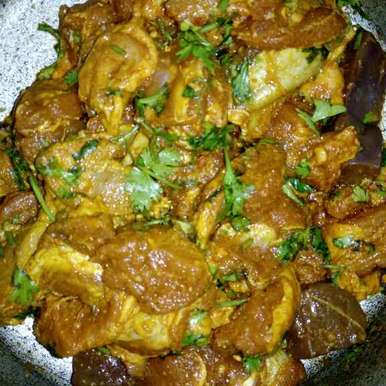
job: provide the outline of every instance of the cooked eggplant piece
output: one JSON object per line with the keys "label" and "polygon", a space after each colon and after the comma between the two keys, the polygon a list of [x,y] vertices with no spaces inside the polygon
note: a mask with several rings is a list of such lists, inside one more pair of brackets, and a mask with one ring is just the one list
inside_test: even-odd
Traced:
{"label": "cooked eggplant piece", "polygon": [[73,360],[73,373],[71,382],[73,386],[87,386],[91,385],[96,386],[132,386],[136,385],[135,380],[129,375],[125,366],[122,361],[115,357],[111,356],[108,352],[104,353],[95,349],[76,355]]}
{"label": "cooked eggplant piece", "polygon": [[295,357],[304,359],[319,356],[335,349],[345,348],[357,343],[363,342],[366,338],[366,317],[359,304],[353,296],[348,292],[339,288],[333,284],[327,283],[321,283],[310,286],[307,290],[302,292],[301,299],[301,304],[295,320],[295,322],[288,335],[288,347]]}

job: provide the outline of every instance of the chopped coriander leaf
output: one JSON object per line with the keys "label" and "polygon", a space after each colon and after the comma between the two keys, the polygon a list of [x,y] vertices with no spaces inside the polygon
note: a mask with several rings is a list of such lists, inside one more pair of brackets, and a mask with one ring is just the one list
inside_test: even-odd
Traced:
{"label": "chopped coriander leaf", "polygon": [[362,121],[363,124],[370,124],[377,123],[379,119],[378,118],[377,114],[371,111],[370,111],[366,113],[363,118]]}
{"label": "chopped coriander leaf", "polygon": [[300,198],[297,196],[297,192],[302,193],[311,193],[314,191],[313,187],[307,184],[300,181],[300,179],[296,178],[287,178],[282,188],[283,193],[289,198],[293,200],[296,203],[301,206],[304,206],[304,201]]}
{"label": "chopped coriander leaf", "polygon": [[232,227],[237,231],[241,231],[246,229],[250,224],[250,220],[244,216],[236,216],[231,219],[231,221]]}
{"label": "chopped coriander leaf", "polygon": [[80,32],[76,30],[72,30],[70,36],[71,43],[72,42],[76,44],[80,44],[81,40],[81,36]]}
{"label": "chopped coriander leaf", "polygon": [[322,257],[324,262],[328,264],[329,263],[331,262],[331,258],[329,250],[327,245],[323,237],[322,230],[318,227],[311,227],[310,230],[310,242],[313,250]]}
{"label": "chopped coriander leaf", "polygon": [[57,61],[61,59],[64,55],[64,51],[61,42],[61,38],[60,34],[58,30],[48,25],[47,23],[43,22],[38,25],[38,31],[49,32],[57,41],[54,48],[57,54],[57,60],[52,64],[44,68],[38,73],[37,78],[41,80],[46,80],[51,78],[57,66]]}
{"label": "chopped coriander leaf", "polygon": [[96,349],[98,353],[102,354],[103,355],[111,355],[111,352],[109,348],[105,346],[101,347],[100,347]]}
{"label": "chopped coriander leaf", "polygon": [[357,50],[360,48],[362,41],[363,35],[363,31],[361,30],[359,30],[356,35],[355,37],[354,44],[354,49]]}
{"label": "chopped coriander leaf", "polygon": [[166,82],[154,95],[147,97],[138,97],[135,102],[137,110],[140,116],[143,117],[145,112],[145,107],[152,108],[158,115],[164,110],[169,93],[168,85]]}
{"label": "chopped coriander leaf", "polygon": [[258,142],[258,146],[263,145],[278,144],[277,140],[273,138],[270,138],[266,137],[268,138],[263,138]]}
{"label": "chopped coriander leaf", "polygon": [[[179,44],[181,48],[176,54],[180,60],[184,60],[191,56],[193,56],[201,60],[211,73],[213,72],[214,68],[214,63],[213,59],[215,56],[215,49],[213,45],[202,35],[203,31],[209,31],[207,26],[200,27],[194,26],[188,22],[183,22],[180,26],[181,31],[179,40]],[[214,28],[217,27],[217,23],[216,26],[212,25]]]}
{"label": "chopped coriander leaf", "polygon": [[357,184],[354,188],[351,196],[354,202],[360,203],[364,203],[369,201],[370,198],[368,192],[362,187],[358,185]]}
{"label": "chopped coriander leaf", "polygon": [[18,268],[16,268],[13,277],[13,284],[14,288],[10,296],[10,300],[21,305],[27,306],[32,304],[34,298],[39,291],[38,286],[31,280],[27,274]]}
{"label": "chopped coriander leaf", "polygon": [[217,265],[213,264],[208,264],[208,268],[210,273],[213,279],[214,278],[215,278],[217,271],[218,268]]}
{"label": "chopped coriander leaf", "polygon": [[324,100],[314,100],[315,108],[316,108],[314,113],[312,117],[313,122],[317,122],[340,114],[346,112],[346,107],[342,105],[332,105],[328,102]]}
{"label": "chopped coriander leaf", "polygon": [[90,154],[95,151],[99,143],[99,140],[97,139],[92,139],[84,144],[79,151],[79,152],[73,154],[73,158],[76,160],[80,160],[86,157]]}
{"label": "chopped coriander leaf", "polygon": [[185,336],[182,341],[182,346],[186,347],[187,346],[194,346],[201,347],[205,346],[209,344],[209,338],[206,336],[199,334],[190,333],[186,335]]}
{"label": "chopped coriander leaf", "polygon": [[135,223],[132,225],[133,229],[137,230],[138,231],[148,231],[152,226],[163,225],[170,225],[170,223],[171,221],[169,216],[165,216],[165,217],[157,219],[155,219],[145,222],[139,222]]}
{"label": "chopped coriander leaf", "polygon": [[174,28],[174,25],[168,25],[161,19],[157,19],[154,23],[156,27],[159,31],[161,36],[160,43],[161,48],[165,48],[169,46],[172,42],[173,40],[173,36],[175,32]]}
{"label": "chopped coriander leaf", "polygon": [[250,185],[243,184],[240,180],[235,174],[233,170],[229,155],[227,150],[224,151],[225,157],[225,173],[223,181],[225,198],[225,202],[224,217],[234,218],[239,216],[243,217],[243,209],[245,202],[253,191],[254,187]]}
{"label": "chopped coriander leaf", "polygon": [[224,12],[224,14],[227,10],[229,4],[229,0],[219,0],[218,9],[219,7],[220,11]]}
{"label": "chopped coriander leaf", "polygon": [[44,176],[58,178],[64,181],[66,184],[71,185],[75,184],[78,180],[81,174],[81,169],[76,166],[67,171],[60,167],[56,159],[52,159],[45,165],[38,165],[37,168],[40,174]]}
{"label": "chopped coriander leaf", "polygon": [[332,278],[331,276],[332,282],[336,285],[338,285],[339,277],[342,272],[346,267],[343,265],[325,264],[323,267],[330,270],[332,274]]}
{"label": "chopped coriander leaf", "polygon": [[304,159],[296,166],[295,171],[295,172],[299,177],[303,178],[307,177],[310,173],[311,172],[311,168],[308,160],[306,159]]}
{"label": "chopped coriander leaf", "polygon": [[381,163],[381,167],[386,167],[386,148],[383,148],[382,152]]}
{"label": "chopped coriander leaf", "polygon": [[240,280],[241,277],[239,273],[237,272],[232,272],[223,276],[219,279],[221,283],[232,282],[234,282]]}
{"label": "chopped coriander leaf", "polygon": [[0,257],[4,257],[4,247],[0,245]]}
{"label": "chopped coriander leaf", "polygon": [[167,142],[170,143],[172,143],[178,140],[178,135],[174,133],[171,133],[161,128],[153,128],[153,131],[154,135],[163,139]]}
{"label": "chopped coriander leaf", "polygon": [[255,372],[256,371],[260,368],[262,361],[260,357],[261,356],[255,355],[257,356],[245,356],[243,359],[243,363],[245,370],[249,373]]}
{"label": "chopped coriander leaf", "polygon": [[316,126],[315,123],[312,118],[309,114],[299,109],[297,109],[298,116],[308,125],[308,127],[312,129],[315,133],[315,134],[320,135],[319,131]]}
{"label": "chopped coriander leaf", "polygon": [[160,198],[162,193],[162,189],[158,182],[152,179],[148,174],[136,167],[134,167],[131,171],[127,179],[126,189],[130,194],[130,198],[133,208],[137,212],[142,212],[150,209],[152,202]]}
{"label": "chopped coriander leaf", "polygon": [[8,246],[12,247],[16,246],[16,241],[15,237],[12,232],[8,231],[5,231],[5,238]]}
{"label": "chopped coriander leaf", "polygon": [[217,307],[221,308],[232,307],[236,307],[241,305],[247,302],[249,300],[247,299],[241,299],[237,300],[233,300],[220,302],[217,303]]}
{"label": "chopped coriander leaf", "polygon": [[194,326],[201,323],[203,319],[204,319],[207,317],[208,313],[207,311],[201,309],[197,309],[192,312],[189,320],[189,324],[192,326]]}
{"label": "chopped coriander leaf", "polygon": [[313,47],[304,49],[302,51],[308,54],[306,59],[308,63],[312,63],[316,58],[316,57],[320,56],[324,59],[328,57],[329,52],[324,46],[320,48]]}
{"label": "chopped coriander leaf", "polygon": [[352,249],[356,250],[359,249],[360,245],[360,240],[355,240],[352,235],[348,235],[333,239],[333,243],[335,247],[342,249]]}
{"label": "chopped coriander leaf", "polygon": [[115,44],[111,44],[110,47],[115,53],[121,56],[125,56],[127,52],[126,51],[126,50],[119,46]]}
{"label": "chopped coriander leaf", "polygon": [[361,6],[361,0],[337,0],[337,4],[339,7],[348,6],[348,5],[350,6],[357,7]]}
{"label": "chopped coriander leaf", "polygon": [[187,98],[193,98],[198,96],[199,94],[189,85],[187,85],[184,90],[182,96],[186,97]]}
{"label": "chopped coriander leaf", "polygon": [[37,78],[40,80],[46,80],[51,79],[52,76],[56,69],[57,65],[56,61],[55,63],[52,64],[46,67],[39,71],[38,75],[37,73]]}
{"label": "chopped coriander leaf", "polygon": [[251,95],[251,90],[249,82],[249,68],[250,62],[249,58],[245,58],[241,64],[236,65],[232,67],[232,75],[231,82],[233,93],[233,97],[237,103],[242,103],[246,102],[250,99]]}
{"label": "chopped coriander leaf", "polygon": [[297,231],[292,233],[289,237],[280,244],[276,251],[276,255],[280,260],[285,261],[291,261],[297,254],[301,250],[306,248],[310,238],[310,233],[308,229]]}
{"label": "chopped coriander leaf", "polygon": [[193,149],[198,150],[203,150],[212,151],[218,149],[223,149],[229,145],[230,141],[230,136],[229,134],[233,127],[230,125],[220,128],[210,124],[205,124],[205,131],[203,135],[195,137],[190,137],[188,142]]}
{"label": "chopped coriander leaf", "polygon": [[75,195],[76,194],[63,187],[60,187],[55,193],[57,197],[61,199],[66,200],[73,198]]}
{"label": "chopped coriander leaf", "polygon": [[34,193],[36,198],[44,212],[45,212],[49,220],[49,221],[54,222],[55,220],[55,215],[48,206],[45,201],[44,197],[37,181],[35,177],[31,175],[30,177],[29,175],[29,182]]}
{"label": "chopped coriander leaf", "polygon": [[67,85],[72,86],[78,83],[78,72],[76,69],[72,69],[74,70],[71,70],[65,75],[64,80]]}
{"label": "chopped coriander leaf", "polygon": [[6,154],[10,158],[13,168],[13,177],[17,185],[19,190],[23,191],[26,190],[25,177],[30,170],[28,164],[17,150],[13,148],[8,148],[4,150]]}
{"label": "chopped coriander leaf", "polygon": [[107,88],[105,93],[107,97],[108,96],[122,96],[122,91],[119,89],[117,89]]}

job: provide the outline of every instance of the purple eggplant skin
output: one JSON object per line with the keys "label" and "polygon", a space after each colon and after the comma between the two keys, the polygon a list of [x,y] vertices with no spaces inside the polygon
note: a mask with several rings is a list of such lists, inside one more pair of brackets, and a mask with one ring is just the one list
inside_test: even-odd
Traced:
{"label": "purple eggplant skin", "polygon": [[365,315],[355,297],[348,292],[331,283],[317,283],[302,291],[301,303],[293,325],[288,334],[288,349],[297,359],[307,359],[326,354],[332,350],[346,348],[358,343],[365,341],[366,337],[367,320]]}
{"label": "purple eggplant skin", "polygon": [[117,358],[101,352],[95,349],[78,354],[73,359],[73,372],[71,382],[72,386],[134,386],[138,383],[128,374],[126,366]]}
{"label": "purple eggplant skin", "polygon": [[368,112],[371,112],[380,118],[382,113],[382,107],[385,99],[386,83],[386,56],[378,43],[370,33],[362,31],[362,37],[360,46],[355,50],[353,46],[348,49],[343,67],[344,68],[346,88],[345,93],[345,104],[347,108],[347,113],[337,120],[335,128],[338,129],[348,125],[352,125],[357,128],[361,146],[361,150],[355,159],[349,162],[353,171],[352,165],[358,165],[362,172],[367,169],[370,178],[378,173],[381,164],[383,141],[382,133],[375,122],[371,124],[363,124],[363,119]]}

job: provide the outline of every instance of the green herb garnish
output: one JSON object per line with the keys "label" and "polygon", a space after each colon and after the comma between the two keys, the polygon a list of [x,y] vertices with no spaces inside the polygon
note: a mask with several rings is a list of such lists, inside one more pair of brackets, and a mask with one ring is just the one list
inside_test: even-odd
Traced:
{"label": "green herb garnish", "polygon": [[224,149],[229,145],[230,141],[230,132],[234,126],[228,125],[222,128],[215,127],[214,125],[206,123],[204,127],[205,127],[205,131],[203,135],[195,137],[190,137],[188,141],[191,147],[196,150],[203,150],[212,151],[218,149]]}
{"label": "green herb garnish", "polygon": [[368,193],[367,190],[362,187],[358,185],[356,185],[353,189],[352,195],[351,196],[353,200],[354,201],[358,203],[364,203],[368,202],[370,198]]}
{"label": "green herb garnish", "polygon": [[247,299],[238,299],[240,300],[235,300],[225,301],[217,303],[217,307],[221,308],[232,307],[236,307],[241,305],[247,302],[249,300]]}
{"label": "green herb garnish", "polygon": [[361,241],[359,240],[355,240],[352,235],[348,235],[333,239],[333,243],[337,248],[344,249],[352,249],[356,250],[360,248]]}
{"label": "green herb garnish", "polygon": [[306,248],[309,241],[310,235],[309,229],[304,229],[306,230],[301,230],[293,232],[289,237],[280,244],[276,251],[276,255],[280,260],[285,261],[291,261],[297,254],[301,250]]}
{"label": "green herb garnish", "polygon": [[37,77],[41,80],[46,79],[50,79],[57,67],[57,63],[64,55],[64,50],[61,43],[61,38],[60,34],[58,30],[48,25],[47,23],[43,22],[38,25],[38,31],[46,32],[52,35],[56,40],[56,44],[53,46],[57,54],[57,60],[52,64],[44,68],[38,73]]}
{"label": "green herb garnish", "polygon": [[158,115],[164,110],[169,93],[168,84],[164,84],[154,95],[147,97],[137,97],[135,102],[137,110],[140,116],[143,117],[145,112],[145,108],[152,108]]}
{"label": "green herb garnish", "polygon": [[209,31],[212,29],[217,28],[217,22],[199,27],[195,26],[188,22],[182,22],[180,27],[181,31],[179,40],[179,44],[181,48],[176,54],[179,60],[184,60],[191,56],[193,56],[201,60],[211,73],[213,73],[215,64],[213,60],[216,52],[215,48],[202,34]]}
{"label": "green herb garnish", "polygon": [[115,44],[111,44],[110,47],[115,53],[121,56],[125,56],[127,52],[126,51],[126,50],[119,46]]}
{"label": "green herb garnish", "polygon": [[39,291],[38,286],[31,280],[27,274],[18,268],[17,267],[13,275],[13,284],[14,288],[10,296],[10,300],[21,305],[26,306],[31,305],[36,295]]}
{"label": "green herb garnish", "polygon": [[304,201],[300,198],[298,197],[297,192],[300,193],[310,193],[314,192],[314,188],[312,186],[301,181],[299,178],[291,177],[292,178],[287,178],[284,184],[283,185],[282,190],[285,195],[296,203],[300,206],[304,206]]}
{"label": "green herb garnish", "polygon": [[31,175],[29,177],[29,182],[37,200],[50,221],[53,222],[55,221],[55,215],[48,206],[45,201],[44,197],[37,181],[35,177]]}
{"label": "green herb garnish", "polygon": [[250,99],[251,95],[251,90],[249,82],[249,70],[250,62],[249,58],[245,58],[243,62],[240,64],[233,66],[231,72],[231,82],[233,93],[234,100],[238,103],[245,103]]}
{"label": "green herb garnish", "polygon": [[6,154],[10,158],[13,168],[13,177],[20,191],[25,191],[26,189],[25,178],[29,171],[30,171],[28,163],[24,159],[16,149],[12,148],[8,148],[4,150]]}
{"label": "green herb garnish", "polygon": [[316,57],[321,56],[322,59],[328,58],[327,57],[329,53],[328,49],[323,46],[320,48],[313,47],[309,48],[303,49],[303,52],[308,53],[307,58],[306,58],[308,63],[312,63],[316,58]]}
{"label": "green herb garnish", "polygon": [[172,174],[175,169],[181,162],[181,155],[176,149],[170,148],[166,148],[157,153],[155,149],[147,148],[141,155],[137,161],[135,166],[128,176],[126,189],[131,195],[131,199],[133,207],[136,211],[141,212],[145,210],[149,210],[152,202],[160,197],[162,193],[162,189],[159,182],[176,190],[180,186],[168,180],[168,177]]}
{"label": "green herb garnish", "polygon": [[253,372],[257,371],[260,368],[262,361],[260,357],[261,356],[255,355],[257,356],[245,356],[243,359],[243,364],[246,371],[250,374]]}
{"label": "green herb garnish", "polygon": [[299,177],[303,178],[307,177],[310,174],[311,170],[310,164],[308,160],[306,159],[304,159],[296,166],[295,171],[295,172]]}
{"label": "green herb garnish", "polygon": [[86,157],[95,151],[99,143],[99,140],[97,139],[92,139],[84,144],[79,151],[79,152],[73,154],[74,161],[75,160],[80,160]]}
{"label": "green herb garnish", "polygon": [[71,70],[65,75],[64,80],[67,85],[72,86],[78,83],[78,72],[76,69],[72,69],[74,70]]}
{"label": "green herb garnish", "polygon": [[198,93],[189,85],[187,85],[184,90],[182,95],[187,98],[193,98],[198,96]]}
{"label": "green herb garnish", "polygon": [[197,334],[192,333],[185,335],[185,336],[182,341],[182,346],[186,347],[187,346],[192,346],[201,347],[205,346],[209,344],[209,339],[208,337],[201,334]]}
{"label": "green herb garnish", "polygon": [[364,116],[362,120],[362,123],[366,125],[368,124],[372,124],[377,123],[379,119],[377,114],[371,111],[368,111]]}
{"label": "green herb garnish", "polygon": [[[235,174],[233,170],[227,149],[224,151],[225,157],[225,173],[223,181],[225,198],[225,207],[223,216],[231,219],[232,225],[237,230],[242,230],[247,225],[249,225],[248,219],[244,216],[243,209],[245,202],[255,188],[251,185],[243,184]],[[244,227],[240,228],[240,226]]]}

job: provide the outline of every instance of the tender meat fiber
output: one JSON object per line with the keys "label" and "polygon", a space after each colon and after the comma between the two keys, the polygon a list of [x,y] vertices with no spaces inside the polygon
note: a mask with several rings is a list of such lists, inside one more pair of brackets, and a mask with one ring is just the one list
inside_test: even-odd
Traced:
{"label": "tender meat fiber", "polygon": [[16,142],[26,160],[33,164],[38,152],[51,144],[64,140],[68,134],[75,133],[83,128],[83,124],[81,120],[82,114],[82,109],[78,98],[75,92],[71,89],[61,80],[45,80],[36,82],[24,92],[16,108],[15,115],[15,120]]}
{"label": "tender meat fiber", "polygon": [[209,386],[236,385],[241,385],[248,377],[241,363],[236,361],[230,356],[224,356],[207,347],[199,349],[192,348],[184,349],[180,355],[170,355],[162,359],[158,358],[149,360],[146,368],[144,380],[144,386],[151,386],[155,385],[160,386],[196,386],[205,384]]}
{"label": "tender meat fiber", "polygon": [[246,184],[252,184],[254,189],[245,205],[245,213],[252,223],[263,223],[274,229],[278,235],[286,229],[303,228],[305,223],[305,217],[300,208],[282,192],[282,187],[284,182],[285,166],[286,159],[284,151],[278,146],[265,144],[249,150],[245,157],[246,170],[241,180]]}
{"label": "tender meat fiber", "polygon": [[105,353],[99,352],[96,350],[92,350],[76,355],[73,360],[73,372],[71,381],[73,386],[87,386],[91,385],[96,386],[135,386],[136,384],[135,380],[128,374],[125,365],[117,358]]}
{"label": "tender meat fiber", "polygon": [[[83,4],[79,4],[69,7],[65,5],[60,8],[60,24],[59,28],[62,35],[66,40],[74,53],[78,58],[80,62],[84,61],[99,35],[107,31],[110,27],[112,23],[121,19],[121,15],[117,16],[114,12],[109,0],[90,0]],[[114,5],[119,12],[122,6],[118,5],[119,1],[115,1]]]}
{"label": "tender meat fiber", "polygon": [[166,9],[167,15],[175,20],[180,23],[184,21],[189,21],[195,25],[199,25],[206,24],[211,16],[217,12],[218,0],[199,0],[194,2],[186,0],[168,0],[165,5]]}
{"label": "tender meat fiber", "polygon": [[295,259],[294,262],[294,268],[296,272],[297,277],[299,281],[302,285],[307,285],[323,281],[326,279],[328,271],[324,267],[325,263],[322,257],[316,254],[311,251],[301,251]]}
{"label": "tender meat fiber", "polygon": [[5,222],[10,222],[16,224],[25,225],[36,217],[38,213],[38,204],[36,200],[35,195],[31,192],[16,192],[6,196],[0,207],[0,224],[3,224]]}
{"label": "tender meat fiber", "polygon": [[235,353],[239,351],[247,355],[265,354],[271,352],[278,347],[284,334],[291,325],[294,319],[295,313],[298,306],[300,291],[299,285],[292,269],[287,268],[283,270],[278,279],[268,286],[263,290],[254,290],[248,302],[240,307],[234,314],[230,323],[220,328],[215,331],[215,345],[220,349]]}
{"label": "tender meat fiber", "polygon": [[376,208],[373,208],[365,212],[358,215],[342,221],[327,225],[325,228],[326,241],[330,250],[333,263],[344,267],[350,271],[362,275],[372,272],[376,267],[386,268],[386,224],[385,220],[386,212],[386,205],[384,204]]}
{"label": "tender meat fiber", "polygon": [[165,313],[179,309],[192,303],[205,292],[209,283],[209,272],[203,255],[193,244],[172,229],[154,228],[145,233],[132,230],[123,231],[99,250],[98,259],[104,267],[103,279],[108,287],[125,290],[137,298],[144,310],[154,313]]}
{"label": "tender meat fiber", "polygon": [[353,127],[349,127],[341,131],[325,134],[320,139],[309,145],[307,145],[307,149],[304,153],[300,153],[302,158],[308,159],[310,163],[310,173],[306,181],[324,191],[329,191],[335,182],[336,183],[341,173],[342,167],[349,161],[355,157],[359,150],[359,142],[356,131]]}
{"label": "tender meat fiber", "polygon": [[[36,338],[61,356],[74,356],[73,386],[297,386],[306,375],[298,357],[310,357],[365,340],[365,319],[356,301],[380,291],[383,271],[386,267],[386,168],[360,169],[351,166],[361,148],[363,136],[350,126],[343,111],[346,67],[360,68],[368,57],[349,64],[341,59],[349,56],[356,29],[347,25],[339,3],[332,0],[87,0],[73,6],[61,6],[58,31],[43,25],[56,39],[57,61],[39,73],[35,82],[21,94],[10,117],[0,127],[0,324],[17,324],[27,312],[34,311]],[[365,119],[373,121],[377,111],[371,108]]]}
{"label": "tender meat fiber", "polygon": [[17,190],[18,189],[13,172],[13,169],[11,161],[8,155],[4,151],[0,151],[0,197],[2,197]]}
{"label": "tender meat fiber", "polygon": [[82,253],[92,256],[99,251],[99,248],[105,244],[108,240],[113,238],[115,234],[113,228],[112,219],[108,215],[100,214],[100,215],[69,218],[64,220],[59,221],[49,226],[39,245],[43,247],[58,243],[64,242],[70,245],[75,249]]}
{"label": "tender meat fiber", "polygon": [[[90,113],[97,113],[106,130],[113,135],[117,135],[119,126],[125,122],[122,122],[125,108],[129,100],[144,81],[154,73],[158,60],[158,55],[156,47],[150,36],[135,22],[121,24],[100,36],[93,47],[79,73],[79,95],[82,102],[86,103]],[[127,74],[132,74],[128,78]]]}
{"label": "tender meat fiber", "polygon": [[322,45],[338,36],[343,30],[346,24],[343,18],[330,9],[322,8],[309,11],[300,23],[291,26],[277,14],[273,17],[257,20],[247,21],[239,25],[234,31],[234,35],[243,42],[252,47],[263,50],[272,49],[279,49],[291,47],[298,48],[296,47],[304,48]]}

